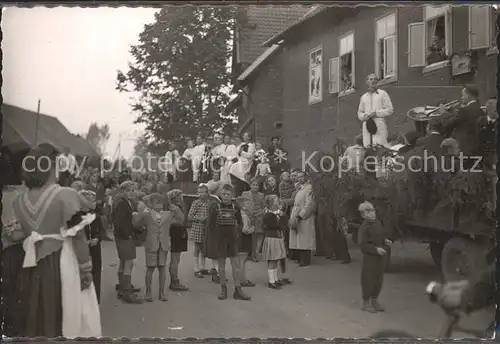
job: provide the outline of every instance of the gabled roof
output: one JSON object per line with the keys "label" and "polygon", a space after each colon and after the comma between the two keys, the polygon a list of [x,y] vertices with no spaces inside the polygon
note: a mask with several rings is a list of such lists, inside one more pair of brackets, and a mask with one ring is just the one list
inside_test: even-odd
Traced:
{"label": "gabled roof", "polygon": [[258,69],[258,67],[279,48],[279,45],[275,44],[262,53],[237,79],[240,82],[242,82],[250,76],[254,71]]}
{"label": "gabled roof", "polygon": [[326,6],[318,5],[313,7],[299,18],[286,27],[285,27],[274,35],[262,43],[263,46],[269,46],[275,44],[281,40],[285,34],[289,32],[292,29],[302,24],[306,21],[327,10],[333,6]]}
{"label": "gabled roof", "polygon": [[240,27],[238,35],[239,36],[238,51],[239,62],[248,66],[258,58],[267,49],[261,44],[281,31],[288,27],[311,10],[311,6],[297,5],[265,6],[262,5],[258,6],[245,6],[240,9],[243,19],[238,23]]}
{"label": "gabled roof", "polygon": [[32,148],[38,143],[49,143],[60,150],[67,146],[75,156],[98,156],[98,154],[86,140],[70,133],[62,123],[57,118],[43,114],[39,114],[38,129],[38,134],[36,133],[37,129],[37,113],[29,110],[6,104],[2,104],[3,126],[3,146],[9,147],[12,151]]}

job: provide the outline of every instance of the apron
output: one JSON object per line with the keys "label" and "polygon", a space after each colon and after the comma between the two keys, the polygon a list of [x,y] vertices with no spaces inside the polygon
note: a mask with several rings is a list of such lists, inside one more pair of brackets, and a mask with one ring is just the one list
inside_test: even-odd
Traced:
{"label": "apron", "polygon": [[81,290],[79,266],[72,244],[72,237],[95,219],[95,215],[89,215],[82,217],[83,221],[77,225],[69,229],[61,228],[60,234],[41,235],[37,232],[33,231],[30,236],[25,239],[23,243],[23,247],[25,251],[25,256],[23,264],[23,268],[36,267],[36,262],[35,243],[46,238],[51,238],[63,241],[62,249],[60,259],[60,271],[62,287],[62,306],[63,310],[62,331],[63,336],[67,338],[84,337],[101,337],[102,335],[99,306],[97,300],[95,288],[93,282],[86,290]]}

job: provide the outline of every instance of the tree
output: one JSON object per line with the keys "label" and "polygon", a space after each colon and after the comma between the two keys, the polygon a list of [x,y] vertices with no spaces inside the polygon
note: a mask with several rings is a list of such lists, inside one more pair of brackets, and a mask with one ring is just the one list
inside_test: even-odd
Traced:
{"label": "tree", "polygon": [[139,95],[133,99],[132,109],[137,115],[135,123],[145,123],[147,136],[153,138],[156,145],[164,146],[168,140],[182,140],[224,128],[226,123],[232,121],[226,116],[222,115],[230,99],[230,87],[231,79],[229,64],[232,53],[231,47],[235,8],[227,6],[212,7],[198,6],[164,8],[155,15],[155,22],[146,26],[139,39],[139,44],[132,46],[130,51],[134,60],[126,74],[118,70],[116,89],[122,92],[132,92]]}
{"label": "tree", "polygon": [[99,126],[96,122],[92,122],[89,127],[88,131],[86,135],[86,139],[95,150],[101,155],[104,153],[105,148],[106,144],[110,137],[110,132],[108,124],[106,124]]}

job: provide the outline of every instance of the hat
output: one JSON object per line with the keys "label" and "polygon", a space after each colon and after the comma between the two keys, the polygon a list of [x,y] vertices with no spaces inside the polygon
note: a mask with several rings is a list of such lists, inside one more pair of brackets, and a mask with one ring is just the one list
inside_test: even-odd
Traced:
{"label": "hat", "polygon": [[134,188],[137,188],[137,183],[133,182],[133,181],[128,180],[123,182],[122,182],[119,187],[121,191],[128,191]]}

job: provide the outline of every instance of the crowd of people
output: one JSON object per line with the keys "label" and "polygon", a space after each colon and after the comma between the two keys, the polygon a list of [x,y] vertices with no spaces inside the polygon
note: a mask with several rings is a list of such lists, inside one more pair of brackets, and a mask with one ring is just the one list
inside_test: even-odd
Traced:
{"label": "crowd of people", "polygon": [[[190,289],[180,281],[178,272],[183,252],[188,252],[188,241],[193,242],[193,275],[201,279],[207,276],[222,287],[218,299],[227,299],[226,260],[230,260],[235,299],[252,300],[243,289],[256,286],[246,274],[246,262],[264,260],[267,264],[268,288],[279,289],[293,282],[287,276],[287,258],[303,267],[310,266],[312,252],[345,263],[351,262],[345,237],[337,228],[325,229],[317,225],[317,205],[313,195],[310,176],[303,170],[289,168],[284,150],[280,147],[279,138],[272,138],[272,148],[265,150],[260,142],[252,142],[250,133],[245,133],[242,138],[217,135],[188,141],[182,156],[173,143],[169,147],[162,172],[148,171],[134,175],[127,170],[105,174],[95,168],[85,168],[78,177],[73,174],[75,161],[68,150],[61,154],[49,144],[42,144],[29,153],[36,159],[23,172],[23,181],[27,189],[13,200],[13,218],[5,221],[2,236],[4,248],[3,266],[5,333],[9,336],[49,337],[79,335],[100,336],[100,325],[94,319],[99,319],[102,262],[101,240],[114,240],[119,261],[116,289],[117,298],[127,303],[153,302],[152,287],[154,273],[158,269],[158,300],[167,302],[166,281],[169,261],[169,290],[182,292]],[[486,169],[494,170],[496,162],[495,140],[496,99],[488,100],[485,115],[478,102],[477,88],[466,86],[462,93],[462,106],[444,121],[430,121],[423,131],[407,133],[401,142],[391,142],[384,119],[393,112],[389,94],[377,88],[375,76],[371,75],[367,79],[369,90],[361,99],[358,116],[363,123],[363,133],[344,153],[345,163],[355,170],[374,146],[383,146],[405,156],[419,146],[433,154],[456,155],[460,153],[483,155]],[[383,282],[383,259],[392,241],[377,217],[373,204],[364,201],[358,209],[364,221],[359,230],[359,244],[363,254],[362,283],[363,310],[375,313],[384,309],[377,301]],[[138,247],[144,252],[146,268],[144,297],[138,297],[141,290],[132,284],[132,275]],[[180,182],[197,183],[197,198],[187,207],[184,193],[178,186]],[[333,248],[327,251],[322,234],[326,229],[337,235],[330,239]],[[44,167],[36,163],[41,156],[49,157]],[[441,106],[442,118],[446,118],[447,109]],[[56,168],[67,172],[56,176]],[[211,260],[211,269],[207,268],[206,259]],[[113,229],[114,239],[107,235]]]}

